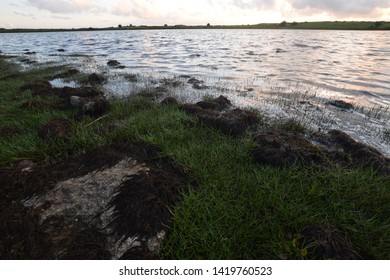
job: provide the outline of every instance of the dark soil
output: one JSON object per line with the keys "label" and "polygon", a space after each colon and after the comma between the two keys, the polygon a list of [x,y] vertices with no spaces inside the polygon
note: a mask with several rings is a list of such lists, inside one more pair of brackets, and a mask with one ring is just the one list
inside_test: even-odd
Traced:
{"label": "dark soil", "polygon": [[303,244],[303,246],[309,249],[309,254],[317,259],[347,260],[353,260],[362,259],[362,258],[353,247],[352,243],[348,239],[345,234],[344,234],[332,226],[331,225],[317,224],[312,224],[304,227],[301,232],[301,240],[300,240]]}
{"label": "dark soil", "polygon": [[0,137],[5,138],[10,138],[16,136],[20,134],[20,130],[19,129],[15,127],[9,126],[0,125]]}
{"label": "dark soil", "polygon": [[[8,167],[0,168],[0,208],[0,233],[2,237],[0,241],[0,259],[110,259],[112,256],[108,247],[110,236],[124,239],[138,234],[140,245],[130,249],[122,255],[123,259],[143,259],[152,257],[148,245],[147,238],[162,230],[169,232],[171,214],[168,209],[180,199],[180,192],[186,189],[188,180],[187,175],[173,164],[168,158],[161,157],[161,149],[145,143],[119,143],[104,146],[93,150],[83,155],[67,159],[54,165],[46,165],[42,163],[29,164],[29,168],[25,168],[20,164],[16,163]],[[114,231],[110,234],[98,227],[93,222],[83,220],[73,216],[52,216],[42,222],[39,214],[46,209],[50,209],[51,205],[47,204],[34,208],[24,206],[21,202],[29,198],[46,193],[54,188],[57,183],[71,178],[75,178],[113,166],[122,160],[129,157],[133,158],[139,162],[145,164],[150,171],[145,171],[125,179],[118,189],[110,204],[113,208],[114,214],[112,224]]]}
{"label": "dark soil", "polygon": [[71,134],[71,128],[69,120],[60,118],[58,118],[52,120],[45,125],[40,128],[38,132],[39,138],[40,136],[43,140],[44,139],[65,138]]}

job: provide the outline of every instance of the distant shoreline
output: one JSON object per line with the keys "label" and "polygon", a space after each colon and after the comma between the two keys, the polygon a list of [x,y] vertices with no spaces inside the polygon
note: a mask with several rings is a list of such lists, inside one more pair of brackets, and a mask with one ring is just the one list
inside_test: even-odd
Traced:
{"label": "distant shoreline", "polygon": [[370,31],[377,30],[381,31],[390,30],[390,22],[386,21],[364,21],[360,22],[338,21],[329,22],[331,21],[315,22],[288,22],[284,21],[280,23],[267,23],[248,25],[213,25],[209,24],[201,25],[165,25],[159,26],[137,25],[119,25],[115,27],[96,28],[92,27],[84,28],[76,28],[38,29],[22,28],[12,29],[0,28],[0,33],[18,33],[41,32],[61,32],[84,31],[96,31],[119,30],[169,30],[192,29],[298,29],[321,30],[359,30],[363,31],[365,30]]}

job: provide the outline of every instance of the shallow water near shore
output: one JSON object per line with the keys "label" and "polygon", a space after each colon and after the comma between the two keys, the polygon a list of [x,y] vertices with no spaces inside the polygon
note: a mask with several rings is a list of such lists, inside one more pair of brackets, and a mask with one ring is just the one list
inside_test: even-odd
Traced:
{"label": "shallow water near shore", "polygon": [[93,70],[111,59],[119,60],[125,68],[122,72],[132,72],[155,75],[165,75],[169,76],[188,75],[206,79],[221,80],[232,86],[236,84],[265,91],[276,87],[281,91],[288,92],[291,83],[298,83],[309,91],[314,86],[330,96],[347,96],[359,102],[369,102],[382,105],[390,105],[390,61],[389,54],[390,32],[291,30],[166,30],[126,31],[117,31],[10,34],[0,34],[0,49],[3,53],[20,55],[26,53],[40,61],[50,61],[81,56],[87,60],[90,55],[96,60],[96,65],[84,63],[84,67]]}

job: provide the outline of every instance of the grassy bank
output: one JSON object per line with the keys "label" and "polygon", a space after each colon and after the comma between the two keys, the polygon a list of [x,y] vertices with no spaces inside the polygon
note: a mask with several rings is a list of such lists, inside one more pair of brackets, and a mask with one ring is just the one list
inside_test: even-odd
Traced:
{"label": "grassy bank", "polygon": [[[59,96],[32,96],[31,90],[22,90],[22,86],[30,81],[41,79],[47,80],[57,72],[66,70],[57,68],[34,70],[23,72],[5,59],[0,60],[0,124],[2,131],[0,138],[0,167],[9,167],[24,159],[53,164],[75,155],[81,155],[97,147],[117,142],[145,141],[160,148],[163,156],[167,156],[190,176],[190,190],[182,194],[181,202],[171,209],[172,217],[171,231],[163,245],[160,258],[167,259],[313,259],[336,258],[390,259],[390,179],[369,168],[345,168],[333,162],[326,167],[314,164],[304,165],[298,163],[287,167],[276,167],[255,162],[252,152],[255,144],[253,137],[256,132],[272,128],[273,124],[261,122],[243,137],[231,137],[189,115],[177,106],[165,106],[143,97],[132,97],[124,100],[110,99],[110,110],[101,117],[79,116],[74,108],[58,108]],[[51,120],[58,118],[66,119],[70,124],[71,132],[64,137],[45,139],[39,136],[39,129]],[[279,129],[298,133],[305,129],[286,121],[284,125],[279,125]]]}

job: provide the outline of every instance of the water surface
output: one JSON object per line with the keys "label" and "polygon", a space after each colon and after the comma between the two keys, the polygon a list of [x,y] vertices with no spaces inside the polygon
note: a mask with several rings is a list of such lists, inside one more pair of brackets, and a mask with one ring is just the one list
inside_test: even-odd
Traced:
{"label": "water surface", "polygon": [[[137,31],[95,31],[81,32],[0,34],[0,49],[3,53],[14,54],[24,54],[26,50],[36,52],[36,57],[43,60],[59,56],[76,55],[92,55],[103,65],[110,59],[116,59],[127,67],[123,71],[146,73],[158,75],[188,75],[205,78],[245,83],[250,87],[264,87],[270,84],[288,85],[290,83],[305,85],[309,90],[311,85],[335,93],[343,93],[357,98],[371,100],[384,105],[390,105],[390,41],[390,32],[382,31],[338,31],[294,30],[153,30]],[[66,52],[58,52],[62,48]]]}

